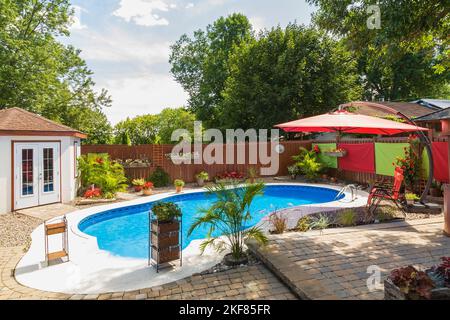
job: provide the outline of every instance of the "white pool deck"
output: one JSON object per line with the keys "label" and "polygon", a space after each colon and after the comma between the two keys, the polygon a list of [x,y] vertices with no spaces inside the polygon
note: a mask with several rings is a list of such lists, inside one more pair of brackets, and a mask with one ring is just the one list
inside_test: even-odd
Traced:
{"label": "white pool deck", "polygon": [[[95,294],[120,291],[129,291],[152,287],[179,280],[207,269],[220,262],[223,255],[208,248],[201,256],[199,246],[202,240],[193,240],[183,252],[183,265],[161,270],[157,274],[154,267],[149,267],[146,259],[134,259],[115,256],[104,250],[99,249],[96,238],[83,233],[78,229],[78,225],[81,220],[94,214],[117,208],[160,200],[176,194],[170,193],[159,194],[119,203],[93,207],[76,211],[66,215],[69,227],[69,246],[70,262],[45,266],[44,224],[39,225],[32,233],[32,243],[29,250],[17,265],[15,273],[16,280],[23,285],[40,290],[72,294]],[[355,201],[351,201],[351,194],[347,191],[343,199],[321,204],[305,205],[284,210],[290,227],[303,215],[342,208],[347,208],[364,206],[367,200],[367,193],[358,190]],[[292,185],[322,187],[338,190],[342,187],[333,185],[293,183],[270,183],[266,185]],[[49,246],[51,250],[60,251],[61,236],[55,235],[50,238]],[[269,228],[267,219],[263,219],[260,224],[265,229]],[[201,189],[185,191],[186,194],[206,191]],[[51,220],[58,221],[63,217],[57,217]]]}

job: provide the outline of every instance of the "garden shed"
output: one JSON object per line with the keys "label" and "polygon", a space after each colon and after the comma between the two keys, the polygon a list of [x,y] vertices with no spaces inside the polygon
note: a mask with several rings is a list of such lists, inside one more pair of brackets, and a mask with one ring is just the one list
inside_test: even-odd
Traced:
{"label": "garden shed", "polygon": [[19,108],[0,109],[0,152],[1,156],[0,167],[0,214],[11,212],[19,209],[60,202],[66,203],[75,199],[77,188],[77,177],[76,160],[80,153],[80,141],[87,136],[76,130]]}

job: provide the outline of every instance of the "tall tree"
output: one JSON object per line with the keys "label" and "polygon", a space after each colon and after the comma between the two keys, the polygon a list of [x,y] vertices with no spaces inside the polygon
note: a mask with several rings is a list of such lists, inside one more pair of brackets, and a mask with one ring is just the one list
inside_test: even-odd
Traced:
{"label": "tall tree", "polygon": [[200,30],[195,31],[192,39],[184,34],[172,47],[172,52],[169,60],[172,65],[171,71],[175,78],[183,87],[189,95],[189,106],[192,111],[196,113],[198,119],[203,121],[209,126],[213,127],[217,126],[220,121],[218,118],[217,107],[222,100],[222,92],[230,72],[229,58],[234,48],[242,43],[248,42],[253,38],[251,25],[247,17],[241,14],[233,14],[225,18],[221,17],[212,24],[207,26],[206,31]]}
{"label": "tall tree", "polygon": [[378,1],[368,0],[308,0],[308,2],[319,7],[313,18],[314,23],[337,36],[344,39],[349,49],[354,51],[358,55],[360,70],[366,90],[366,98],[384,98],[392,100],[412,99],[418,97],[437,97],[449,95],[448,86],[450,78],[449,68],[450,64],[450,7],[448,1],[436,0],[382,0]]}
{"label": "tall tree", "polygon": [[171,144],[177,142],[171,140],[172,132],[177,129],[187,129],[192,135],[194,127],[195,115],[184,108],[167,108],[162,110],[160,114],[154,115],[145,115],[139,116],[119,122],[114,128],[115,134],[115,142],[118,144],[128,144],[128,140],[132,145],[161,143],[162,144]]}
{"label": "tall tree", "polygon": [[309,116],[325,112],[345,101],[359,98],[361,94],[355,60],[340,42],[334,40],[315,30],[294,24],[290,24],[284,29],[278,27],[260,34],[258,39],[240,46],[234,53],[230,61],[230,76],[226,82],[226,87],[223,93],[224,100],[220,105],[221,127],[256,128],[271,128],[275,124],[297,118],[301,116]]}
{"label": "tall tree", "polygon": [[106,143],[110,138],[111,127],[101,108],[110,105],[111,100],[105,89],[98,93],[93,90],[94,83],[91,77],[92,73],[88,68],[84,60],[79,56],[80,51],[71,46],[67,46],[57,41],[58,37],[69,36],[68,28],[72,21],[73,12],[70,8],[70,0],[0,0],[0,108],[18,106],[88,133],[92,142]]}

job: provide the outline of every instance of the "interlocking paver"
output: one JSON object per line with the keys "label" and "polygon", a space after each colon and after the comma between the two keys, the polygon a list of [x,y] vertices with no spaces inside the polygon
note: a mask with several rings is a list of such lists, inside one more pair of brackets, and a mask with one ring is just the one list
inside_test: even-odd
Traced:
{"label": "interlocking paver", "polygon": [[[382,282],[392,269],[410,264],[420,267],[428,267],[439,262],[440,256],[450,256],[450,238],[443,235],[442,230],[443,218],[433,218],[424,220],[418,220],[396,223],[362,226],[344,230],[340,233],[332,229],[324,231],[321,235],[313,232],[304,234],[293,232],[270,236],[270,244],[264,248],[252,243],[248,244],[255,254],[295,291],[306,295],[310,299],[381,299],[385,296],[383,290],[370,292],[366,284],[369,274],[366,269],[373,264],[380,267]],[[272,286],[272,293],[277,291]],[[274,297],[280,296],[276,293]]]}

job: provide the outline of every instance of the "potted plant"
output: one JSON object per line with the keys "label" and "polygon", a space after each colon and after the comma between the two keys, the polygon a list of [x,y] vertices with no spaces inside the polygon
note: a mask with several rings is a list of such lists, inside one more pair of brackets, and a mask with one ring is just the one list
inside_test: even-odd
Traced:
{"label": "potted plant", "polygon": [[335,148],[337,149],[332,149],[325,151],[323,151],[323,155],[324,154],[331,157],[342,157],[346,156],[347,152],[345,149],[341,148]]}
{"label": "potted plant", "polygon": [[152,248],[151,256],[156,262],[158,264],[169,262],[180,258],[179,239],[180,222],[179,219],[182,214],[179,206],[171,202],[159,202],[154,204],[151,210],[153,212],[154,216],[151,221],[151,250]]}
{"label": "potted plant", "polygon": [[142,191],[143,187],[145,183],[145,180],[142,178],[138,179],[133,179],[132,182],[133,187],[135,192],[139,192]]}
{"label": "potted plant", "polygon": [[151,181],[147,181],[143,186],[143,194],[147,196],[150,195],[152,195],[153,191],[153,189],[152,191],[154,185],[153,184]]}
{"label": "potted plant", "polygon": [[[244,250],[246,240],[254,240],[260,244],[265,244],[269,241],[263,231],[257,226],[247,228],[252,218],[252,211],[251,206],[254,198],[263,194],[265,186],[263,182],[257,182],[253,184],[247,183],[243,185],[235,181],[227,184],[221,183],[207,187],[209,194],[218,195],[217,199],[209,208],[201,209],[201,215],[197,216],[187,232],[189,236],[198,228],[208,227],[208,237],[200,246],[202,252],[209,246],[213,246],[216,250],[222,251],[228,248],[232,251],[224,256],[224,263],[227,265],[239,265],[244,264],[249,260]],[[223,236],[217,237],[212,236],[214,230],[220,230]]]}
{"label": "potted plant", "polygon": [[195,176],[195,177],[197,181],[198,186],[202,187],[204,186],[204,182],[208,180],[209,179],[209,175],[206,171],[202,171]]}
{"label": "potted plant", "polygon": [[185,182],[184,181],[180,179],[176,179],[175,181],[174,179],[174,185],[176,189],[176,193],[181,193],[185,184]]}
{"label": "potted plant", "polygon": [[408,193],[405,194],[405,198],[407,203],[407,205],[413,205],[415,201],[420,199],[416,194],[408,192]]}

